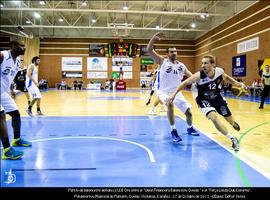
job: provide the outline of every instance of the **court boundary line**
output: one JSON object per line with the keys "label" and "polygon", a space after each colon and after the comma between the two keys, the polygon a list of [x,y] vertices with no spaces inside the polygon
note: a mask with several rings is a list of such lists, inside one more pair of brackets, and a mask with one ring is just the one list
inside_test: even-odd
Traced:
{"label": "court boundary line", "polygon": [[[252,163],[241,156],[237,154],[232,150],[230,149],[226,146],[219,142],[214,137],[209,134],[211,133],[205,133],[207,132],[203,131],[193,124],[193,126],[203,134],[212,140],[220,146],[222,147],[230,153],[235,157],[236,157],[240,160],[245,163],[259,173],[265,177],[270,180],[270,175],[265,174],[264,170],[259,169]],[[181,119],[185,121],[186,123],[186,120],[180,116],[179,115],[175,115],[177,116]]]}

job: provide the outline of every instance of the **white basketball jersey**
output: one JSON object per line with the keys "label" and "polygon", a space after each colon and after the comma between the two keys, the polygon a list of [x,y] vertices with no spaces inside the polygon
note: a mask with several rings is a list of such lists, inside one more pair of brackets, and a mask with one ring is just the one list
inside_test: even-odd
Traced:
{"label": "white basketball jersey", "polygon": [[[27,70],[27,73],[28,73],[28,69],[29,71],[32,66],[33,66],[33,70],[31,75],[32,79],[34,79],[37,83],[38,81],[38,66],[36,66],[33,64],[29,65],[29,66]],[[26,86],[29,87],[33,84],[31,79],[29,79],[28,75],[26,77]]]}
{"label": "white basketball jersey", "polygon": [[155,83],[155,88],[160,91],[173,92],[175,91],[177,87],[181,84],[184,75],[185,69],[186,71],[186,66],[182,63],[178,61],[174,64],[168,59],[164,59],[164,61],[160,67],[157,76]]}
{"label": "white basketball jersey", "polygon": [[18,56],[15,61],[15,63],[13,59],[10,50],[6,51],[5,49],[5,51],[1,51],[1,52],[3,56],[3,60],[1,64],[1,94],[5,92],[8,92],[12,81],[13,81],[19,69],[20,63],[20,57]]}

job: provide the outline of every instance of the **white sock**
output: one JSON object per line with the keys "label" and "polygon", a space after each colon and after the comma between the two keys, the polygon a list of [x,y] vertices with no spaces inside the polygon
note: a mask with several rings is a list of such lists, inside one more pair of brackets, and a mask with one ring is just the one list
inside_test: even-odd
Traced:
{"label": "white sock", "polygon": [[228,132],[226,135],[226,137],[228,137],[230,139],[234,138],[234,136]]}
{"label": "white sock", "polygon": [[175,129],[176,129],[175,125],[171,125],[171,131]]}
{"label": "white sock", "polygon": [[154,112],[154,111],[156,107],[154,105],[151,110]]}
{"label": "white sock", "polygon": [[193,125],[187,125],[188,129],[189,128],[193,127]]}

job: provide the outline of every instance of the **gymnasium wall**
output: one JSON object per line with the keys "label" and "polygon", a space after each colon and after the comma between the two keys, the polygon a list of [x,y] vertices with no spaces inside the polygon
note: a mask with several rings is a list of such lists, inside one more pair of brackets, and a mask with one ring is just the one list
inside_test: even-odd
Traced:
{"label": "gymnasium wall", "polygon": [[[89,47],[90,43],[97,43],[104,44],[116,42],[120,41],[117,39],[106,39],[84,38],[46,38],[40,40],[40,54],[41,62],[39,70],[39,77],[47,79],[50,87],[55,87],[55,84],[61,81],[61,57],[83,57],[83,81],[85,84],[89,83],[89,79],[87,79],[87,59],[89,52]],[[194,71],[194,57],[195,53],[194,48],[194,42],[186,40],[164,40],[157,43],[156,47],[156,51],[161,55],[166,55],[166,50],[168,47],[175,46],[178,50],[179,59],[190,68],[191,71]],[[140,87],[140,58],[139,56],[140,52],[138,49],[137,57],[133,59],[133,79],[129,79],[125,80],[127,82],[127,86],[132,88],[136,87]],[[150,40],[140,39],[134,39],[130,40],[125,40],[122,42],[128,42],[140,45],[146,45]],[[112,58],[108,58],[108,79],[110,79],[112,72],[111,68],[112,64]],[[70,78],[65,79],[70,86],[74,79]],[[105,79],[98,79],[103,83],[107,80]]]}
{"label": "gymnasium wall", "polygon": [[[209,32],[196,40],[195,45],[196,54],[195,59],[196,71],[200,70],[202,56],[208,54],[214,55],[216,58],[217,65],[223,67],[228,75],[232,75],[232,57],[246,54],[246,67],[247,65],[246,77],[239,77],[249,85],[253,82],[254,78],[257,78],[258,72],[258,59],[270,58],[270,15],[269,17],[270,9],[270,1],[260,1],[245,10]],[[259,37],[259,49],[239,54],[237,54],[237,44],[243,41],[248,40],[255,37]]]}

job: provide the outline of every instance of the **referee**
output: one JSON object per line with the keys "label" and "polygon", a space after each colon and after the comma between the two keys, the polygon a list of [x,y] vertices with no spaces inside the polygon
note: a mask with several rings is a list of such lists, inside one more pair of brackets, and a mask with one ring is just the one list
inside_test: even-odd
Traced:
{"label": "referee", "polygon": [[270,78],[269,65],[266,65],[265,68],[265,70],[262,75],[262,78],[264,86],[261,96],[261,103],[259,109],[263,109],[264,107],[264,103],[266,98],[269,94],[270,90]]}

